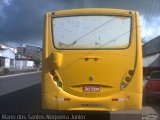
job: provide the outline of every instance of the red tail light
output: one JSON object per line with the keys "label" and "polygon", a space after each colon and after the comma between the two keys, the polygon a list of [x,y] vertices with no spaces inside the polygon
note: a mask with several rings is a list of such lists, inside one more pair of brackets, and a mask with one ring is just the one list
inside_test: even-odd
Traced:
{"label": "red tail light", "polygon": [[134,70],[129,70],[128,73],[130,76],[134,75]]}
{"label": "red tail light", "polygon": [[127,76],[125,78],[126,83],[127,81],[128,83],[131,79],[131,77]]}
{"label": "red tail light", "polygon": [[53,77],[55,81],[58,81],[59,80],[58,76],[54,75],[56,76]]}
{"label": "red tail light", "polygon": [[51,70],[50,73],[53,77],[55,74],[55,70]]}
{"label": "red tail light", "polygon": [[50,73],[53,77],[53,79],[57,84],[58,87],[62,87],[62,81],[61,83],[60,79],[56,74],[55,70],[51,70]]}
{"label": "red tail light", "polygon": [[112,98],[112,101],[118,101],[118,98]]}
{"label": "red tail light", "polygon": [[64,101],[70,101],[70,98],[64,98]]}
{"label": "red tail light", "polygon": [[144,88],[149,89],[152,87],[152,83],[151,82],[147,82],[146,87]]}

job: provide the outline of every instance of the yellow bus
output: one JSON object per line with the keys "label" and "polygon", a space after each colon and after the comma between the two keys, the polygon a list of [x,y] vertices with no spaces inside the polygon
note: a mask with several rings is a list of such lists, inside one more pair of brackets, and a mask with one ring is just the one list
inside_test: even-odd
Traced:
{"label": "yellow bus", "polygon": [[42,77],[41,96],[42,94],[42,109],[59,110],[88,110],[113,111],[130,109],[135,110],[142,108],[142,55],[139,14],[135,11],[100,8],[89,8],[87,9],[78,9],[55,11],[46,13],[45,18],[44,40],[43,45],[43,54]]}

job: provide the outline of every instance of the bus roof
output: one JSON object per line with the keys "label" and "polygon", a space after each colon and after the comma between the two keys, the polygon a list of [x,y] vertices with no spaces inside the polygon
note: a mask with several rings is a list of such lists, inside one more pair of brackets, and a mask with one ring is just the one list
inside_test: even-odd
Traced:
{"label": "bus roof", "polygon": [[77,14],[75,15],[84,14],[103,14],[101,15],[106,14],[111,14],[115,15],[113,14],[126,15],[130,15],[135,14],[136,11],[129,10],[119,9],[102,8],[84,8],[80,9],[70,9],[66,10],[52,11],[47,13],[55,16],[72,15],[73,13],[73,15]]}

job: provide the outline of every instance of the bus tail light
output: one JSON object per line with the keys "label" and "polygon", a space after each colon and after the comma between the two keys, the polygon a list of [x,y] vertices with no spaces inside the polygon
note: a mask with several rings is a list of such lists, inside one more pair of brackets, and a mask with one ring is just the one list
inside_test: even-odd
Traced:
{"label": "bus tail light", "polygon": [[127,87],[127,83],[126,82],[122,82],[121,85],[121,87],[122,89]]}
{"label": "bus tail light", "polygon": [[59,80],[58,76],[54,75],[53,78],[55,81],[59,81]]}
{"label": "bus tail light", "polygon": [[130,82],[131,78],[132,77],[126,76],[125,79],[126,82]]}
{"label": "bus tail light", "polygon": [[62,87],[62,83],[60,77],[56,71],[55,70],[51,70],[50,73],[52,75],[53,79],[57,84],[58,87]]}
{"label": "bus tail light", "polygon": [[55,76],[53,76],[54,81],[56,82],[58,87],[62,87],[62,83],[60,79],[56,74]]}
{"label": "bus tail light", "polygon": [[55,74],[55,70],[51,70],[50,73],[53,77]]}
{"label": "bus tail light", "polygon": [[57,81],[57,85],[58,87],[62,87],[62,82],[61,81]]}
{"label": "bus tail light", "polygon": [[129,71],[128,69],[128,72],[123,79],[121,83],[121,89],[122,89],[126,88],[130,81],[131,81],[133,74],[134,76],[135,71],[130,69]]}
{"label": "bus tail light", "polygon": [[133,76],[135,71],[133,70],[129,70],[128,73],[130,76]]}

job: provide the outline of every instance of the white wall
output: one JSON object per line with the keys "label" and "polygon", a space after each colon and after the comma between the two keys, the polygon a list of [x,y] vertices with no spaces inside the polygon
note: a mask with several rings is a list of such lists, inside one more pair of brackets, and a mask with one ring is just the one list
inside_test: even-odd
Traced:
{"label": "white wall", "polygon": [[25,68],[33,68],[34,64],[34,61],[24,60],[16,60],[15,63],[15,67],[18,68],[22,69]]}
{"label": "white wall", "polygon": [[13,51],[15,53],[17,53],[17,49],[15,48],[10,47],[0,44],[0,47],[5,49],[9,49]]}
{"label": "white wall", "polygon": [[15,54],[12,50],[8,49],[4,49],[6,50],[1,50],[0,52],[0,56],[5,58],[4,68],[5,66],[7,68],[14,67],[15,63],[14,65],[14,61],[13,60],[13,65],[10,65],[10,59],[16,60],[15,59]]}
{"label": "white wall", "polygon": [[6,58],[13,59],[15,59],[15,55],[13,51],[9,49],[5,49],[7,50],[2,50],[0,56],[2,56]]}
{"label": "white wall", "polygon": [[9,58],[5,58],[5,67],[8,68],[10,67],[10,59]]}
{"label": "white wall", "polygon": [[34,61],[27,61],[27,67],[33,67],[34,65]]}

